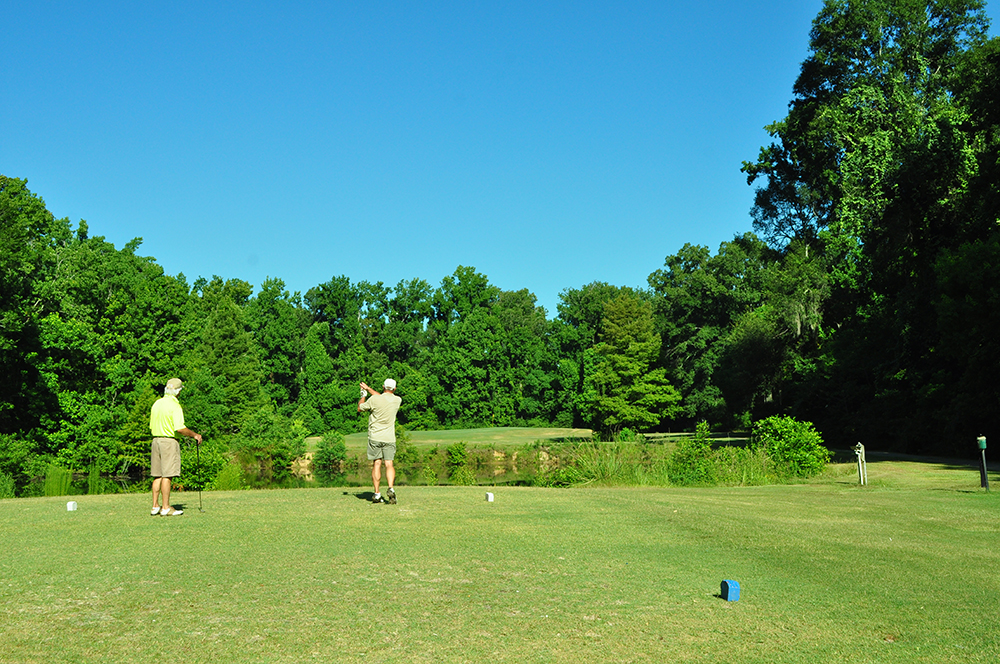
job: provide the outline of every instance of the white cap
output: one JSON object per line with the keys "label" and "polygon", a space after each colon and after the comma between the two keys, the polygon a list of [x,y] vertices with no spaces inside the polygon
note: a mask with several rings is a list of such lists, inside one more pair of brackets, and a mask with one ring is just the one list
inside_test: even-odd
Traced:
{"label": "white cap", "polygon": [[384,389],[392,390],[396,390],[396,381],[390,378],[386,378],[384,382]]}

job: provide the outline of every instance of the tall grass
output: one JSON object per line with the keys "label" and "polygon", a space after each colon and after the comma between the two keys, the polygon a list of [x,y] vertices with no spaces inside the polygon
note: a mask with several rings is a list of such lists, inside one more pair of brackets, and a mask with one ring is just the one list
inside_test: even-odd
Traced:
{"label": "tall grass", "polygon": [[[514,484],[528,486],[563,487],[588,485],[611,486],[755,486],[788,481],[781,464],[776,464],[763,447],[713,447],[706,433],[679,439],[674,446],[660,443],[587,440],[567,442],[538,441],[515,450],[494,446],[469,446],[459,442],[444,448],[433,448],[422,451],[404,444],[397,451],[396,466],[398,483],[402,485],[485,485]],[[349,456],[345,466],[348,471],[340,485],[367,486],[370,464]]]}
{"label": "tall grass", "polygon": [[715,480],[718,485],[727,486],[757,486],[778,483],[780,479],[765,449],[761,448],[750,448],[725,446],[715,450],[713,454],[713,462],[715,469]]}
{"label": "tall grass", "polygon": [[15,482],[13,476],[4,472],[0,472],[0,499],[15,498]]}
{"label": "tall grass", "polygon": [[69,495],[73,476],[72,471],[52,464],[47,469],[44,484],[44,496],[62,496]]}
{"label": "tall grass", "polygon": [[92,463],[88,472],[87,487],[87,495],[95,495],[102,492],[102,483],[98,465],[96,463]]}
{"label": "tall grass", "polygon": [[615,442],[609,443],[592,442],[577,444],[572,455],[572,462],[579,471],[581,480],[607,486],[618,485],[667,485],[666,467],[667,457],[663,446],[653,446],[624,442]]}
{"label": "tall grass", "polygon": [[232,491],[250,488],[244,477],[243,469],[236,461],[231,461],[221,469],[209,488],[213,490],[222,491]]}

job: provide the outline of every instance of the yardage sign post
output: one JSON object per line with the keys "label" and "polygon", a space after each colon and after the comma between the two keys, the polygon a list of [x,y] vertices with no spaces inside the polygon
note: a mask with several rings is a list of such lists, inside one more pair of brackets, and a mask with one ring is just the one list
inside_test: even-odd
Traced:
{"label": "yardage sign post", "polygon": [[981,487],[985,488],[987,492],[990,492],[985,453],[986,447],[986,440],[985,436],[980,436],[977,440],[978,447],[981,452],[981,463],[980,467],[981,477]]}
{"label": "yardage sign post", "polygon": [[854,449],[857,458],[859,478],[859,482],[862,486],[867,484],[867,470],[864,447],[859,441]]}

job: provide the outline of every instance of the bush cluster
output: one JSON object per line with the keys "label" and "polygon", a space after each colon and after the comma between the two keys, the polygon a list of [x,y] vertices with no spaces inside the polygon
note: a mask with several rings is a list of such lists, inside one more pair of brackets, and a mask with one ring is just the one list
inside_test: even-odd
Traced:
{"label": "bush cluster", "polygon": [[346,472],[347,453],[344,435],[335,431],[322,436],[312,460],[313,471],[323,482],[328,483],[343,476]]}
{"label": "bush cluster", "polygon": [[685,438],[678,442],[667,464],[667,477],[672,485],[682,486],[710,485],[716,482],[715,458],[711,445],[710,431],[707,422],[699,422],[696,427],[695,435],[690,438]]}
{"label": "bush cluster", "polygon": [[769,458],[779,469],[779,473],[795,477],[811,477],[819,473],[830,460],[830,452],[823,446],[820,434],[815,431],[811,423],[798,421],[791,417],[773,416],[754,424],[752,443],[754,448],[764,450]]}

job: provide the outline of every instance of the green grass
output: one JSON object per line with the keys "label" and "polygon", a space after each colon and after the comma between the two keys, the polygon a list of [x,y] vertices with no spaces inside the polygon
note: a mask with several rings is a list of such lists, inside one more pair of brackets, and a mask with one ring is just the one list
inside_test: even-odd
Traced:
{"label": "green grass", "polygon": [[[465,442],[471,445],[510,448],[532,443],[539,440],[566,440],[592,437],[592,431],[588,429],[530,427],[492,427],[490,428],[443,430],[427,431],[407,431],[413,445],[422,450],[439,446],[445,447],[458,442]],[[344,436],[349,452],[364,451],[367,445],[367,432],[359,432]],[[308,452],[315,452],[321,437],[308,437],[306,441]]]}
{"label": "green grass", "polygon": [[[0,500],[0,662],[420,662],[994,662],[1000,650],[995,610],[1000,592],[1000,497],[982,492],[975,468],[886,461],[869,463],[870,487],[858,488],[851,464],[838,465],[810,484],[744,488],[678,489],[664,488],[495,488],[496,502],[485,502],[483,487],[401,487],[399,505],[370,505],[359,488],[204,493],[205,513],[199,513],[196,493],[175,493],[173,502],[187,508],[184,517],[149,517],[146,495],[78,495],[79,511],[66,512],[64,498]],[[740,581],[742,598],[733,604],[717,597],[722,579]]]}

